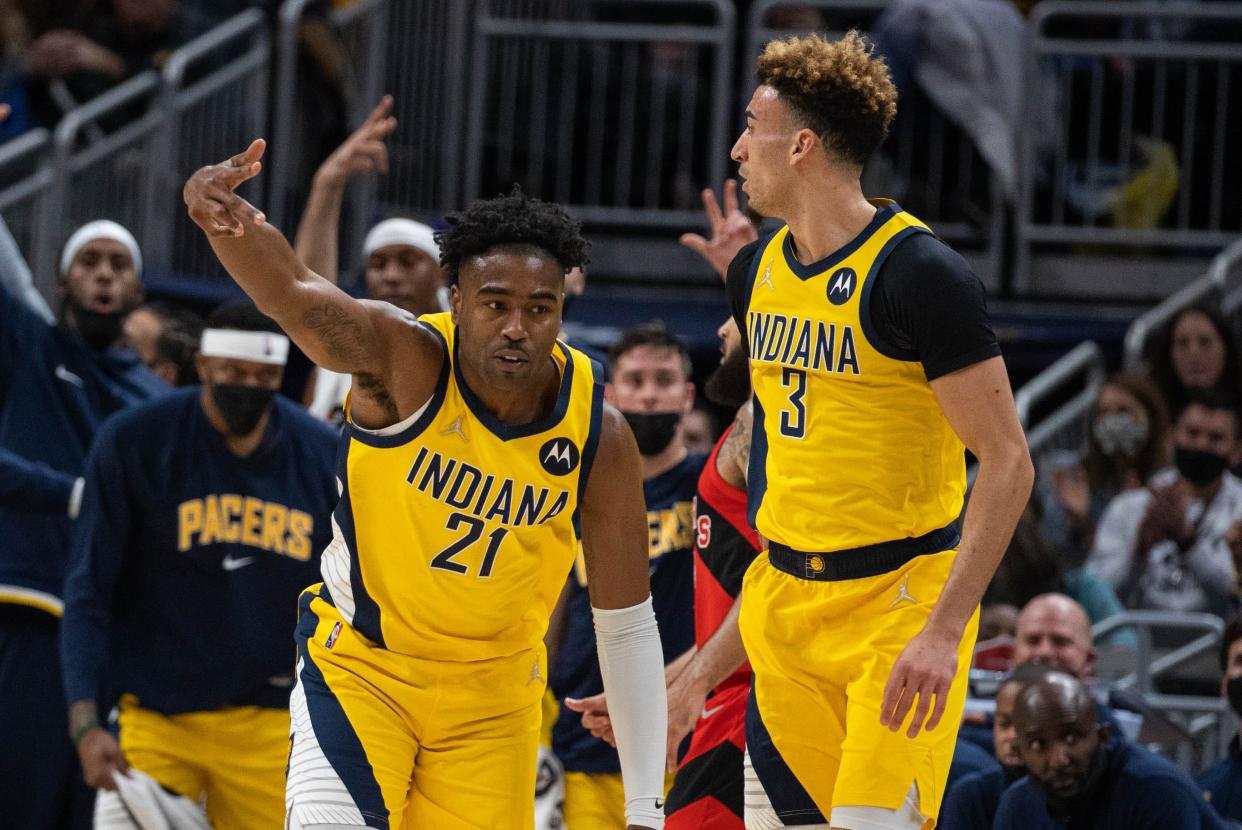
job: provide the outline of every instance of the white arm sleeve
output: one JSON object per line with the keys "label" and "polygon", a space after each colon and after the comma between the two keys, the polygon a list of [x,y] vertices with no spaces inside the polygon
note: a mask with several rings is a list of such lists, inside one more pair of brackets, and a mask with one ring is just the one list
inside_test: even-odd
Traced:
{"label": "white arm sleeve", "polygon": [[611,610],[592,608],[600,667],[608,702],[608,709],[619,753],[626,803],[626,822],[661,830],[664,824],[664,764],[667,735],[667,705],[664,680],[663,654],[651,598],[629,608]]}

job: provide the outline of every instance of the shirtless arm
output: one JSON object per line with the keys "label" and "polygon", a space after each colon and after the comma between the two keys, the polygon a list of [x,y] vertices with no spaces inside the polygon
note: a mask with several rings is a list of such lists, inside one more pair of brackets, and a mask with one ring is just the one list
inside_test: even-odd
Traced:
{"label": "shirtless arm", "polygon": [[[239,185],[258,174],[265,143],[257,139],[242,153],[222,163],[205,166],[193,174],[184,187],[183,196],[192,220],[204,231],[223,266],[263,312],[272,317],[315,363],[334,372],[353,374],[365,397],[371,398],[387,420],[397,413],[389,383],[393,365],[403,366],[402,382],[412,387],[405,396],[417,406],[432,393],[443,355],[438,339],[416,325],[411,316],[385,303],[356,300],[303,265],[279,230],[267,224],[262,212],[233,192]],[[405,367],[418,366],[421,371],[410,373]]]}

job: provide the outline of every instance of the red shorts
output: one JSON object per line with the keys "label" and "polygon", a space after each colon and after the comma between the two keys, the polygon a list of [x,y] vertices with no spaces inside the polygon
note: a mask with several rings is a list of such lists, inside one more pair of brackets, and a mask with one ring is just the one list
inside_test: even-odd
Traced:
{"label": "red shorts", "polygon": [[749,685],[744,683],[730,686],[707,700],[693,731],[689,748],[678,769],[667,799],[666,830],[743,830],[743,761],[745,734],[745,716]]}

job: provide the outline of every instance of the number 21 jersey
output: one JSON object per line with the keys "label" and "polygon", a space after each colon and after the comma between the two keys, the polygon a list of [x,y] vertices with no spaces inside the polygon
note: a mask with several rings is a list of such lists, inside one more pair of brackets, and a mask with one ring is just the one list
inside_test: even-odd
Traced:
{"label": "number 21 jersey", "polygon": [[334,538],[321,559],[324,582],[338,610],[364,637],[389,650],[430,659],[464,661],[490,659],[537,647],[576,553],[580,534],[578,509],[598,443],[603,401],[602,369],[583,354],[557,341],[552,354],[562,379],[553,411],[537,422],[516,426],[501,424],[464,383],[457,357],[457,331],[448,313],[424,316],[419,323],[443,340],[445,359],[435,391],[425,409],[391,428],[373,433],[346,422],[337,473],[342,498],[334,514]]}

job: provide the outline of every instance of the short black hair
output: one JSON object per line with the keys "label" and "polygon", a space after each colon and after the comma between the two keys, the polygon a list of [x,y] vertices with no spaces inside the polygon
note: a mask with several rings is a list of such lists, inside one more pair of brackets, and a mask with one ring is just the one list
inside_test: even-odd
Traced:
{"label": "short black hair", "polygon": [[448,228],[435,232],[435,239],[441,250],[441,265],[448,271],[451,281],[457,281],[461,265],[468,259],[499,246],[534,246],[557,260],[566,272],[575,267],[584,267],[588,262],[587,251],[590,245],[581,235],[581,224],[570,216],[560,205],[529,197],[516,185],[510,194],[473,202],[466,210],[448,214],[445,219]]}
{"label": "short black hair", "polygon": [[253,302],[247,301],[224,303],[215,309],[209,316],[206,322],[207,328],[268,332],[279,334],[284,332],[275,321],[261,312]]}
{"label": "short black hair", "polygon": [[1213,388],[1187,390],[1184,402],[1178,411],[1176,420],[1179,421],[1191,406],[1198,406],[1213,411],[1225,411],[1231,415],[1234,425],[1235,440],[1242,432],[1242,417],[1233,403],[1221,390]]}
{"label": "short black hair", "polygon": [[687,380],[692,377],[692,363],[689,351],[682,341],[670,332],[662,321],[651,321],[633,327],[625,331],[610,349],[608,355],[610,371],[615,373],[620,358],[631,350],[644,346],[674,350],[678,354]]}
{"label": "short black hair", "polygon": [[164,325],[155,342],[156,359],[170,362],[177,367],[176,386],[185,386],[198,382],[195,357],[199,350],[204,323],[202,317],[190,308],[177,303],[155,300],[141,306],[159,317]]}
{"label": "short black hair", "polygon": [[1222,673],[1226,671],[1228,667],[1229,652],[1232,645],[1242,638],[1242,614],[1238,614],[1227,623],[1222,634],[1219,652],[1219,659]]}

